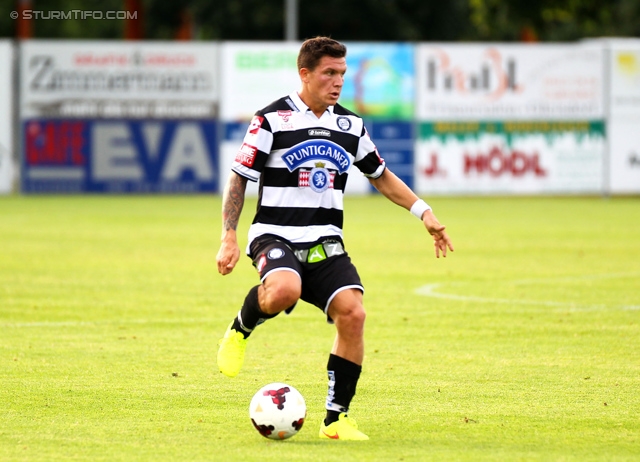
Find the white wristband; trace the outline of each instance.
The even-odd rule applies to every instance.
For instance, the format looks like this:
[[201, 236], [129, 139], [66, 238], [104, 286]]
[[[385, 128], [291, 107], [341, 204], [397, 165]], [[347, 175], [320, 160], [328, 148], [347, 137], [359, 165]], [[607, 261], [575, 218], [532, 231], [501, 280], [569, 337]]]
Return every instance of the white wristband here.
[[412, 206], [410, 210], [411, 213], [419, 219], [422, 220], [422, 216], [426, 211], [431, 210], [431, 208], [424, 200], [420, 199], [419, 198]]

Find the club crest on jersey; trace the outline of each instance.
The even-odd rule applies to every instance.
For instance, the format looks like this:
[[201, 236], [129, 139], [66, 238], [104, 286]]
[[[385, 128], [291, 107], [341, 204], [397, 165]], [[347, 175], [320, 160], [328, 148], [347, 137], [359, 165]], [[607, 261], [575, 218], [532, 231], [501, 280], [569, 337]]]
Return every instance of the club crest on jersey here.
[[328, 189], [334, 189], [334, 181], [336, 173], [325, 168], [325, 164], [321, 162], [317, 162], [314, 168], [310, 169], [302, 169], [299, 171], [298, 182], [299, 187], [308, 187], [313, 191], [320, 194]]
[[352, 123], [350, 119], [346, 117], [342, 116], [341, 116], [339, 117], [338, 117], [336, 122], [339, 128], [344, 131], [348, 131], [351, 129]]
[[294, 146], [282, 155], [282, 159], [289, 171], [293, 172], [297, 168], [302, 167], [306, 162], [313, 161], [327, 162], [335, 166], [340, 174], [347, 172], [351, 165], [351, 161], [347, 152], [339, 145], [331, 141], [322, 139], [312, 139]]

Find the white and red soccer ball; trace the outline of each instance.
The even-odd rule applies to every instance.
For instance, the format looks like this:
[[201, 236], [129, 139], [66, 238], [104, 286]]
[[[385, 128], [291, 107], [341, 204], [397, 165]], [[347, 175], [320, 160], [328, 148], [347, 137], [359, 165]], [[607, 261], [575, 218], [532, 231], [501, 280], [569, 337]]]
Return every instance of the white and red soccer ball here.
[[306, 405], [303, 397], [293, 386], [282, 383], [272, 383], [264, 386], [256, 392], [251, 401], [249, 412], [252, 423], [258, 432], [266, 438], [280, 440], [292, 437], [302, 428], [306, 415]]

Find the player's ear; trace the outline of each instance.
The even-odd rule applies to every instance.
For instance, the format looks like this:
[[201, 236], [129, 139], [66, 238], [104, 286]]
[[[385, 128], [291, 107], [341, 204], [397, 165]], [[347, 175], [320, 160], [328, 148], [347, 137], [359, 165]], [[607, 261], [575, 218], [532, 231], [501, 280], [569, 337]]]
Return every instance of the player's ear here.
[[309, 69], [305, 68], [301, 68], [300, 70], [299, 68], [299, 74], [300, 78], [304, 83], [308, 83], [309, 79], [309, 75], [310, 73]]

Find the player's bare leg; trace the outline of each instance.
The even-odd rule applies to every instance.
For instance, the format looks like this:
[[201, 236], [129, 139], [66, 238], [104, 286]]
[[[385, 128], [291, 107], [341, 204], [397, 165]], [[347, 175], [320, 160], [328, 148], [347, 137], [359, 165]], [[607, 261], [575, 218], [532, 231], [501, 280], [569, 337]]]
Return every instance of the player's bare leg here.
[[368, 436], [358, 430], [355, 421], [347, 416], [350, 403], [355, 393], [358, 380], [360, 375], [364, 354], [364, 324], [366, 315], [362, 301], [362, 293], [356, 289], [348, 289], [338, 293], [334, 298], [329, 306], [328, 313], [336, 325], [337, 333], [327, 367], [329, 379], [329, 391], [326, 405], [327, 415], [321, 427], [319, 435], [321, 438], [351, 440], [367, 440]]
[[269, 315], [274, 315], [294, 305], [300, 297], [301, 293], [301, 280], [298, 273], [286, 270], [280, 270], [271, 273], [264, 281], [258, 292], [258, 297], [260, 310]]
[[361, 366], [363, 361], [364, 353], [364, 326], [366, 315], [363, 304], [363, 296], [361, 291], [356, 289], [348, 289], [340, 292], [336, 295], [329, 306], [328, 313], [333, 320], [337, 329], [337, 333], [331, 353]]
[[242, 307], [238, 314], [228, 327], [223, 337], [219, 342], [219, 348], [217, 358], [218, 367], [222, 373], [230, 377], [235, 377], [239, 372], [243, 364], [248, 338], [252, 331], [260, 324], [267, 320], [276, 316], [282, 311], [294, 305], [300, 296], [301, 290], [300, 276], [296, 273], [289, 271], [275, 271], [268, 276], [262, 284], [252, 288], [246, 297]]

